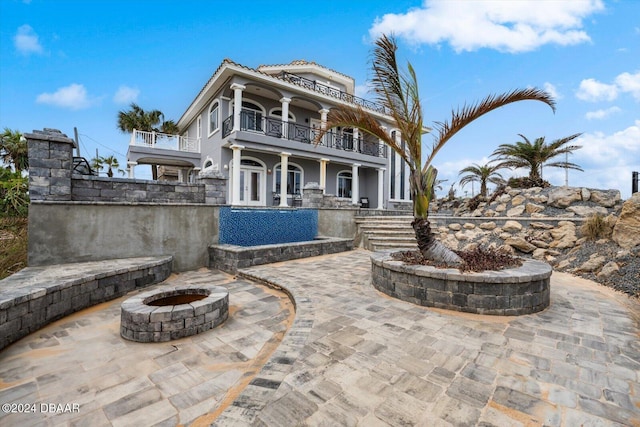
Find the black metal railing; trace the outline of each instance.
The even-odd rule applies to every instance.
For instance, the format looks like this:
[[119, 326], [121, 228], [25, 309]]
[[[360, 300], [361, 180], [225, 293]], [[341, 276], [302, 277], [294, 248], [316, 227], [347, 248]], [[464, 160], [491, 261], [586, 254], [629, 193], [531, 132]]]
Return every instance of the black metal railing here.
[[[289, 122], [283, 122], [280, 118], [263, 117], [252, 112], [241, 111], [240, 130], [259, 133], [269, 136], [307, 144], [314, 144], [319, 134], [320, 129]], [[377, 157], [387, 157], [386, 147], [378, 142], [368, 141], [361, 137], [355, 138], [352, 133], [339, 130], [330, 130], [318, 141], [317, 145], [334, 149], [354, 152]], [[229, 116], [222, 124], [223, 138], [227, 137], [233, 130], [233, 116]]]
[[353, 104], [358, 105], [364, 108], [372, 110], [380, 113], [389, 115], [389, 111], [385, 107], [374, 102], [342, 91], [338, 89], [288, 72], [282, 71], [277, 77], [281, 79], [313, 91]]

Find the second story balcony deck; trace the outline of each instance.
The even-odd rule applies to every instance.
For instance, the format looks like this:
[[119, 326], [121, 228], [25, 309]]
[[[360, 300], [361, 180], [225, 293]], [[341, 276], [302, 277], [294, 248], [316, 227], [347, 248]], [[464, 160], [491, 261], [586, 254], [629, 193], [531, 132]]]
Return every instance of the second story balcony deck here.
[[[299, 142], [301, 144], [313, 145], [321, 129], [283, 121], [279, 118], [264, 117], [253, 112], [241, 111], [239, 130], [258, 133], [266, 136]], [[368, 141], [360, 136], [356, 138], [352, 132], [332, 129], [326, 133], [317, 145], [333, 149], [353, 152], [376, 157], [387, 158], [386, 146], [378, 142]], [[235, 117], [231, 116], [224, 120], [222, 126], [223, 138], [227, 137], [232, 133]]]
[[134, 129], [131, 135], [130, 146], [135, 146], [155, 149], [168, 150], [191, 153], [200, 153], [200, 142], [198, 139], [190, 138], [178, 135], [173, 135], [156, 132], [150, 132]]

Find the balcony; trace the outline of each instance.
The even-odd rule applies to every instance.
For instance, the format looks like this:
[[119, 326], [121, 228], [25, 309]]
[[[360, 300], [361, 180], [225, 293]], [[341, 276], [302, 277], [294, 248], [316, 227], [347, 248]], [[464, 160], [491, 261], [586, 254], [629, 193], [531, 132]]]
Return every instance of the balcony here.
[[[316, 128], [301, 125], [296, 123], [284, 122], [278, 118], [265, 117], [252, 111], [241, 111], [240, 130], [261, 134], [290, 141], [296, 141], [302, 144], [313, 144], [320, 130]], [[386, 158], [387, 151], [385, 146], [377, 142], [366, 141], [361, 137], [355, 138], [352, 133], [330, 129], [323, 137], [317, 145], [327, 147], [332, 149], [348, 151], [376, 157]], [[229, 136], [233, 129], [234, 118], [230, 116], [222, 122], [223, 139]]]
[[353, 95], [330, 86], [319, 83], [316, 81], [312, 80], [284, 71], [277, 75], [277, 77], [288, 82], [319, 93], [341, 100], [348, 103], [358, 105], [363, 108], [378, 112], [383, 114], [390, 115], [390, 112], [383, 106], [376, 103]]
[[130, 145], [133, 146], [165, 150], [170, 150], [191, 153], [200, 153], [200, 142], [198, 139], [190, 138], [178, 135], [172, 135], [155, 132], [142, 131], [134, 129], [131, 135]]

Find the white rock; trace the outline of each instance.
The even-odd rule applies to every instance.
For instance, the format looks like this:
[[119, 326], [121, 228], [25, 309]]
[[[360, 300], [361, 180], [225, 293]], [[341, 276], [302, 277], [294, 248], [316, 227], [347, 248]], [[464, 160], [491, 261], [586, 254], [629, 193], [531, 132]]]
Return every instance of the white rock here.
[[496, 225], [495, 222], [491, 221], [489, 222], [485, 222], [478, 225], [480, 226], [478, 226], [480, 229], [490, 231], [496, 229]]
[[505, 223], [502, 227], [503, 230], [509, 232], [516, 232], [522, 230], [522, 226], [519, 222], [511, 220], [509, 220], [505, 222]]
[[565, 209], [570, 212], [571, 212], [580, 216], [587, 217], [592, 215], [599, 214], [605, 216], [608, 214], [607, 209], [601, 206], [589, 207], [590, 206], [573, 205], [575, 206], [570, 206]]
[[464, 228], [468, 230], [471, 230], [476, 228], [475, 224], [471, 223], [466, 223], [463, 225], [463, 229]]
[[531, 203], [527, 203], [525, 207], [525, 211], [530, 214], [542, 212], [544, 210], [544, 206], [537, 204]]
[[602, 267], [601, 271], [597, 274], [597, 277], [602, 279], [607, 278], [608, 278], [619, 271], [619, 267], [617, 263], [613, 261], [610, 261]]
[[518, 196], [513, 197], [511, 201], [513, 207], [518, 206], [525, 202], [526, 200], [526, 198], [525, 197], [521, 195], [516, 195]]
[[463, 228], [462, 227], [459, 223], [452, 223], [448, 225], [448, 228], [453, 231], [459, 231]]
[[524, 205], [521, 205], [517, 206], [508, 210], [507, 212], [507, 216], [511, 217], [515, 216], [519, 216], [523, 214], [525, 209], [525, 207]]
[[588, 188], [582, 188], [581, 191], [581, 196], [583, 201], [589, 201], [591, 194]]

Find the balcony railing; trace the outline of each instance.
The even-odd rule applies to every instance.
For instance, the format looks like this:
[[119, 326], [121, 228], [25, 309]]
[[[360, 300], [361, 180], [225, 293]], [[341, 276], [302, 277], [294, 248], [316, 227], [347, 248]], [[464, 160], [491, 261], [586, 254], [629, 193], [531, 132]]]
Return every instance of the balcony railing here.
[[[263, 117], [252, 112], [241, 111], [240, 130], [262, 134], [269, 136], [307, 144], [313, 144], [320, 131], [319, 129], [288, 122], [284, 122], [276, 118]], [[352, 133], [333, 129], [323, 136], [318, 145], [334, 149], [354, 152], [377, 157], [386, 157], [387, 150], [385, 146], [377, 142], [366, 141], [361, 137], [355, 138]], [[233, 131], [233, 115], [224, 120], [222, 126], [224, 139]]]
[[380, 113], [389, 115], [389, 111], [383, 106], [371, 101], [353, 95], [342, 91], [336, 88], [290, 73], [283, 71], [278, 76], [278, 78], [305, 88], [349, 103], [358, 105], [364, 108], [375, 111]]
[[134, 129], [131, 135], [130, 145], [168, 150], [198, 153], [200, 152], [200, 143], [199, 139], [189, 138], [178, 135], [173, 135], [156, 132], [143, 131]]

